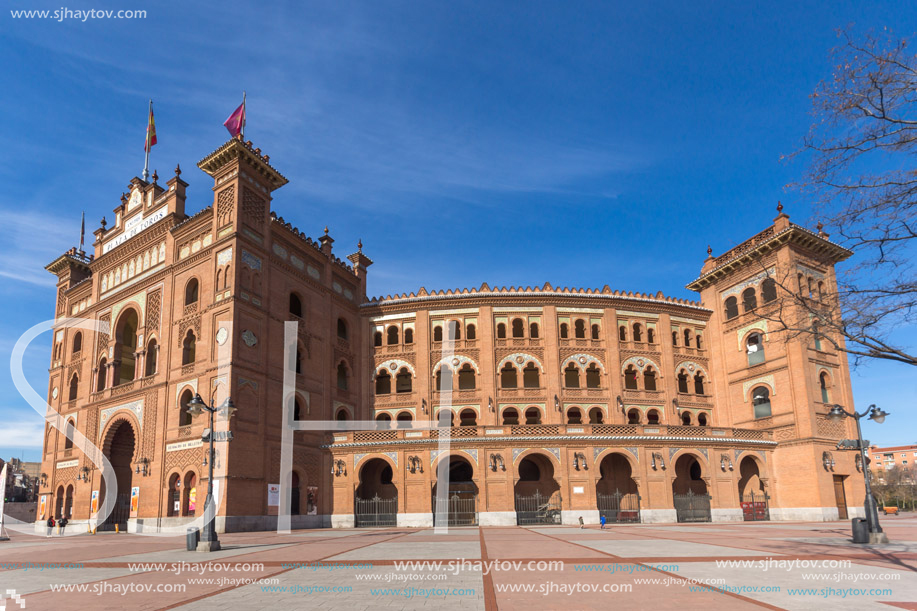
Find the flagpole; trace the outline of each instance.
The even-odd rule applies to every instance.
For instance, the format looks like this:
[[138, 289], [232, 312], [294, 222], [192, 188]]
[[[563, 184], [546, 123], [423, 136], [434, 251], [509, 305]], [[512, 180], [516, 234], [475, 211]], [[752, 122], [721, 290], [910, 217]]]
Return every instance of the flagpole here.
[[244, 130], [246, 119], [246, 93], [247, 92], [243, 91], [243, 105], [242, 122], [240, 132], [240, 138], [244, 143]]
[[[145, 155], [145, 160], [143, 172], [142, 176], [144, 181], [148, 180], [149, 174], [148, 168], [149, 166], [149, 156], [151, 147], [150, 144], [150, 137], [149, 116], [148, 114], [148, 122], [146, 138]], [[152, 114], [152, 100], [150, 100], [149, 107], [149, 113]]]
[[81, 218], [81, 230], [79, 248], [79, 252], [82, 253], [84, 245], [85, 227], [85, 213], [83, 210]]

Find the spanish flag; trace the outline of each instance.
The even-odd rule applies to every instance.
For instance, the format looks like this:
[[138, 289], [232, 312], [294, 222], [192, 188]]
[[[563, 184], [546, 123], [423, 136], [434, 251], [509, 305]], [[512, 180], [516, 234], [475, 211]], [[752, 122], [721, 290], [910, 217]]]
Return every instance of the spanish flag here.
[[146, 136], [145, 148], [145, 152], [149, 152], [153, 145], [157, 144], [157, 139], [156, 135], [154, 117], [152, 105], [152, 101], [150, 101], [149, 119]]

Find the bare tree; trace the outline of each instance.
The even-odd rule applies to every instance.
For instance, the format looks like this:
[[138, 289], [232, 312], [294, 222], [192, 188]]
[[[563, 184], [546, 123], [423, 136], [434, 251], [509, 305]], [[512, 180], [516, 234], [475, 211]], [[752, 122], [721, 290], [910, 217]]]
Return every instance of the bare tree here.
[[815, 201], [817, 213], [837, 241], [854, 252], [850, 267], [838, 276], [837, 309], [834, 321], [823, 320], [802, 302], [795, 304], [817, 319], [822, 329], [837, 333], [847, 341], [846, 351], [858, 358], [887, 359], [917, 366], [917, 357], [893, 338], [893, 329], [917, 322], [917, 282], [913, 262], [917, 252], [917, 129], [917, 57], [908, 50], [907, 40], [899, 39], [886, 30], [879, 35], [870, 34], [856, 40], [848, 31], [839, 31], [840, 45], [832, 51], [836, 65], [831, 79], [821, 82], [811, 96], [815, 121], [804, 141], [804, 147], [789, 157], [804, 157], [808, 164], [804, 178], [794, 186]]

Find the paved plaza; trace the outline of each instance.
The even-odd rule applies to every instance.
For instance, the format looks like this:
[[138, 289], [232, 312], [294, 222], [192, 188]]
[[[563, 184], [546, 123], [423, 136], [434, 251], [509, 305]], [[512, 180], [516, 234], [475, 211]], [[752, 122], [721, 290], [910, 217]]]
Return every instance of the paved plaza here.
[[361, 610], [372, 609], [502, 610], [577, 609], [748, 609], [917, 610], [917, 518], [906, 514], [882, 519], [891, 544], [878, 546], [852, 545], [847, 522], [817, 523], [772, 522], [682, 525], [621, 525], [581, 529], [569, 526], [452, 528], [442, 534], [429, 529], [302, 530], [283, 535], [272, 533], [237, 533], [220, 536], [224, 549], [210, 554], [184, 551], [184, 539], [109, 533], [51, 538], [15, 534], [0, 546], [0, 591], [7, 609], [186, 609], [190, 611], [277, 609]]

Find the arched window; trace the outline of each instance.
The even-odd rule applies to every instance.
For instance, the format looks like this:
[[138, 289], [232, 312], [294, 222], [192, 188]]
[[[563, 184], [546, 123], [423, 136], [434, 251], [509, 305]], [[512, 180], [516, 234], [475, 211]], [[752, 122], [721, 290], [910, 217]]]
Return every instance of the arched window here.
[[377, 423], [376, 428], [382, 430], [390, 429], [391, 417], [388, 413], [378, 413], [375, 419]]
[[397, 326], [392, 325], [387, 328], [387, 345], [397, 345], [399, 342], [399, 330]]
[[159, 347], [157, 341], [154, 339], [150, 339], [146, 347], [145, 368], [145, 376], [152, 376], [158, 371], [158, 359]]
[[300, 298], [296, 294], [291, 292], [289, 298], [289, 313], [297, 317], [302, 317], [302, 304]]
[[690, 347], [691, 343], [691, 334], [690, 329], [685, 329], [683, 333], [684, 337], [684, 346], [686, 347]]
[[807, 279], [808, 291], [808, 295], [810, 298], [814, 297], [816, 293], [815, 289], [815, 285], [814, 281], [812, 277], [808, 277]]
[[577, 319], [574, 324], [574, 332], [575, 338], [580, 339], [585, 339], [585, 322], [581, 319]]
[[386, 395], [391, 393], [391, 376], [387, 370], [383, 369], [376, 375], [375, 390], [375, 395]]
[[623, 326], [619, 326], [619, 340], [622, 341], [627, 341], [627, 329], [626, 327], [622, 325]]
[[436, 326], [433, 330], [433, 342], [443, 342], [443, 330], [442, 326]]
[[81, 351], [82, 345], [82, 333], [78, 331], [74, 336], [72, 346], [72, 353], [76, 353]]
[[193, 278], [186, 283], [185, 294], [185, 306], [187, 306], [198, 302], [199, 294], [199, 284], [197, 278]]
[[565, 388], [579, 388], [580, 384], [579, 368], [571, 362], [564, 371]]
[[674, 346], [678, 346], [678, 339], [679, 335], [677, 330], [673, 330], [672, 333], [672, 345]]
[[529, 362], [523, 370], [523, 384], [524, 388], [539, 388], [540, 386], [539, 370], [533, 362]]
[[398, 414], [396, 419], [397, 421], [397, 428], [412, 428], [411, 423], [413, 420], [413, 415], [409, 412], [403, 411]]
[[708, 422], [706, 414], [702, 413], [701, 413], [699, 414], [698, 415], [698, 426], [708, 426]]
[[655, 331], [652, 327], [648, 327], [647, 332], [647, 342], [651, 344], [656, 342], [655, 341]]
[[699, 372], [697, 372], [694, 377], [694, 386], [695, 394], [700, 395], [705, 395], [704, 376]]
[[829, 386], [829, 378], [827, 372], [822, 372], [819, 377], [819, 381], [821, 394], [821, 399], [822, 403], [829, 403], [829, 394], [828, 390]]
[[535, 339], [539, 338], [539, 331], [538, 324], [534, 322], [530, 323], [530, 338]]
[[541, 413], [539, 409], [535, 407], [530, 407], [525, 410], [525, 425], [536, 425], [541, 424]]
[[187, 412], [189, 404], [193, 398], [193, 393], [191, 389], [187, 389], [180, 395], [179, 406], [179, 417], [178, 422], [179, 426], [189, 426], [192, 422], [192, 418], [191, 414]]
[[660, 422], [659, 413], [656, 409], [652, 409], [647, 412], [647, 423], [651, 425], [658, 425]]
[[441, 426], [447, 423], [443, 423], [444, 418], [447, 422], [448, 426], [453, 427], [454, 425], [454, 413], [449, 410], [441, 410], [436, 417], [436, 421]]
[[567, 424], [576, 425], [582, 424], [582, 413], [579, 408], [573, 407], [568, 410], [567, 415]]
[[396, 393], [408, 393], [412, 391], [412, 376], [410, 372], [407, 368], [403, 367], [399, 371], [396, 377]]
[[567, 323], [561, 323], [560, 326], [560, 338], [563, 339], [567, 339], [569, 336], [568, 326]]
[[413, 342], [413, 329], [407, 327], [404, 331], [404, 343], [407, 344], [412, 344]]
[[691, 426], [692, 422], [692, 420], [691, 413], [687, 411], [684, 411], [681, 416], [682, 424], [685, 426]]
[[295, 374], [302, 374], [303, 370], [302, 365], [303, 361], [303, 357], [301, 347], [297, 345], [295, 360]]
[[657, 390], [656, 378], [656, 373], [651, 366], [647, 366], [644, 370], [644, 389], [649, 391], [653, 391]]
[[725, 316], [727, 320], [735, 318], [739, 315], [738, 309], [738, 305], [736, 297], [732, 296], [725, 299]]
[[512, 321], [512, 334], [513, 338], [520, 338], [524, 337], [524, 324], [522, 320], [517, 318]]
[[601, 408], [595, 407], [589, 410], [589, 424], [602, 424], [604, 420], [604, 415]]
[[506, 327], [505, 323], [498, 323], [497, 328], [497, 338], [500, 339], [505, 339], [506, 337]]
[[123, 384], [134, 380], [136, 374], [136, 356], [138, 340], [139, 317], [136, 310], [128, 307], [121, 315], [118, 323], [116, 335], [115, 359], [120, 359], [120, 363], [115, 368], [114, 385]]
[[301, 410], [301, 406], [298, 398], [295, 398], [294, 400], [293, 421], [297, 421], [301, 420], [302, 411]]
[[695, 341], [696, 347], [698, 350], [702, 349], [702, 335], [700, 334], [696, 334], [695, 337]]
[[442, 382], [444, 375], [446, 378], [450, 383], [451, 388], [451, 372], [447, 367], [443, 366], [435, 372], [434, 376], [435, 378], [435, 391], [442, 391]]
[[338, 410], [336, 417], [336, 421], [349, 421], [349, 415], [345, 407]]
[[746, 340], [746, 346], [748, 362], [748, 366], [753, 366], [765, 362], [765, 356], [763, 342], [763, 337], [758, 333], [751, 333]]
[[103, 357], [100, 362], [97, 374], [96, 387], [96, 392], [100, 392], [106, 389], [106, 381], [107, 363], [107, 359]]
[[825, 295], [824, 286], [824, 282], [820, 280], [817, 284], [817, 293], [819, 300], [823, 300]]
[[337, 322], [337, 336], [342, 339], [347, 340], [348, 338], [348, 326], [346, 322], [343, 318], [339, 318]]
[[459, 390], [471, 390], [476, 388], [476, 373], [470, 364], [466, 363], [460, 368], [458, 375], [458, 386]]
[[374, 346], [377, 347], [381, 347], [383, 344], [383, 337], [382, 332], [378, 331], [377, 330], [374, 334]]
[[338, 364], [337, 370], [337, 385], [338, 389], [344, 390], [348, 390], [348, 374], [347, 367], [343, 361]]
[[78, 374], [74, 373], [70, 380], [69, 389], [69, 396], [68, 400], [71, 401], [76, 400], [78, 396], [78, 387], [79, 381]]
[[518, 411], [514, 408], [508, 408], [503, 411], [503, 425], [519, 425], [519, 420]]
[[757, 306], [757, 299], [755, 289], [754, 287], [748, 287], [743, 291], [742, 295], [744, 311], [747, 312], [753, 311]]
[[476, 426], [477, 424], [476, 420], [477, 416], [475, 411], [471, 409], [466, 409], [461, 411], [460, 416], [460, 426]]
[[806, 288], [807, 288], [804, 275], [801, 273], [797, 273], [797, 279], [799, 294], [803, 296], [806, 294]]
[[640, 411], [637, 409], [632, 409], [627, 412], [627, 424], [640, 424]]
[[679, 373], [677, 377], [677, 385], [679, 393], [688, 393], [688, 374], [683, 368]]
[[642, 326], [638, 323], [633, 324], [633, 341], [638, 342], [642, 342]]
[[476, 340], [476, 326], [473, 324], [468, 324], [466, 327], [466, 340]]
[[68, 419], [65, 428], [65, 434], [64, 449], [71, 449], [73, 446], [73, 435], [75, 428], [74, 423], [72, 419]]
[[624, 385], [625, 389], [634, 390], [638, 389], [637, 378], [637, 372], [633, 365], [629, 365], [624, 372]]
[[508, 389], [517, 388], [517, 370], [512, 364], [508, 363], [501, 369], [501, 388]]
[[456, 321], [448, 321], [448, 327], [450, 339], [455, 340], [461, 340], [461, 328], [460, 324]]
[[586, 388], [599, 388], [601, 385], [600, 371], [595, 363], [591, 363], [586, 370]]
[[193, 330], [189, 329], [183, 342], [182, 365], [194, 363], [196, 359], [196, 339], [194, 335]]
[[766, 278], [762, 283], [762, 297], [764, 302], [767, 303], [774, 301], [777, 297], [777, 288], [775, 280], [771, 278]]
[[754, 415], [755, 418], [763, 418], [771, 416], [770, 392], [768, 388], [764, 386], [758, 386], [751, 390]]
[[598, 324], [593, 324], [591, 327], [591, 332], [592, 340], [599, 340], [600, 338], [600, 329]]

